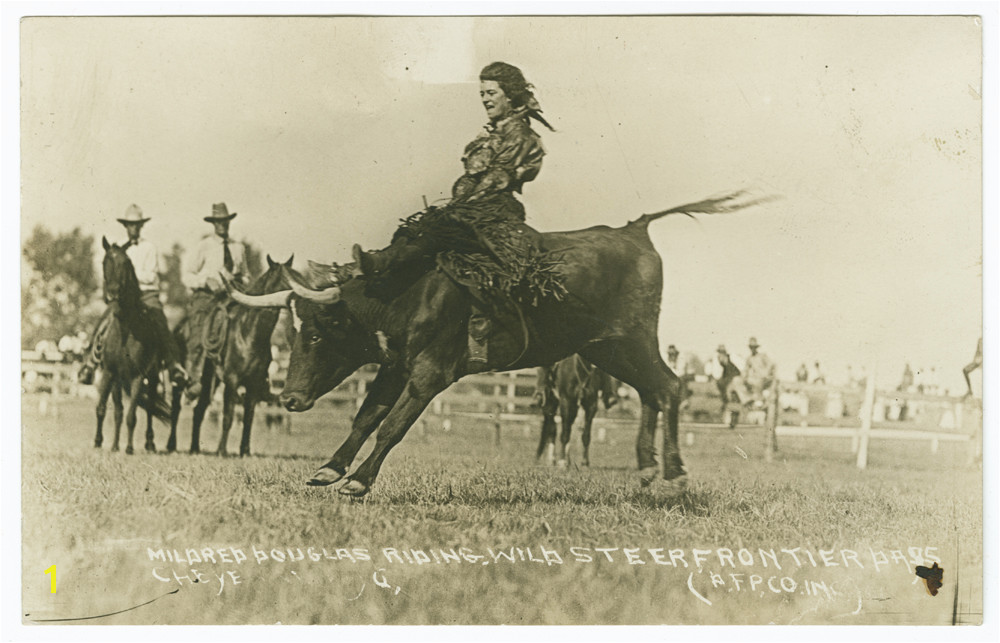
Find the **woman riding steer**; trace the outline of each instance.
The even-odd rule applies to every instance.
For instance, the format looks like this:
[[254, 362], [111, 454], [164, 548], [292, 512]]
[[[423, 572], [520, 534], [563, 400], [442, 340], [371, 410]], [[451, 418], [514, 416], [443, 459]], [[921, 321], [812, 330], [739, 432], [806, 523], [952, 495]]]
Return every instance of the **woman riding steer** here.
[[[462, 160], [466, 171], [452, 186], [452, 201], [443, 208], [430, 210], [434, 212], [438, 228], [450, 224], [471, 228], [480, 245], [502, 263], [508, 263], [524, 250], [524, 246], [496, 236], [507, 234], [494, 229], [499, 225], [524, 223], [525, 208], [513, 194], [538, 175], [545, 154], [539, 135], [531, 129], [528, 118], [533, 118], [552, 130], [541, 114], [541, 109], [520, 69], [507, 63], [494, 62], [484, 68], [480, 75], [480, 96], [490, 121], [475, 139], [466, 146]], [[432, 257], [439, 251], [451, 249], [446, 235], [397, 233], [391, 245], [382, 251], [366, 253], [356, 244], [352, 251], [361, 272], [368, 277], [387, 277], [395, 268]]]

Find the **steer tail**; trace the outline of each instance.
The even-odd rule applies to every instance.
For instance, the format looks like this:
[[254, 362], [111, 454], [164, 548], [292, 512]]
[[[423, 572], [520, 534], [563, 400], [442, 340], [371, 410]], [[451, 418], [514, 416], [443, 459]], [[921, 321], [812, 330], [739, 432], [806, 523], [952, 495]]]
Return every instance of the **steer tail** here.
[[628, 224], [644, 227], [653, 221], [665, 216], [673, 214], [683, 214], [695, 219], [695, 214], [717, 214], [730, 213], [775, 200], [780, 197], [772, 196], [750, 197], [746, 190], [739, 190], [720, 196], [679, 206], [655, 213], [643, 215], [638, 219]]

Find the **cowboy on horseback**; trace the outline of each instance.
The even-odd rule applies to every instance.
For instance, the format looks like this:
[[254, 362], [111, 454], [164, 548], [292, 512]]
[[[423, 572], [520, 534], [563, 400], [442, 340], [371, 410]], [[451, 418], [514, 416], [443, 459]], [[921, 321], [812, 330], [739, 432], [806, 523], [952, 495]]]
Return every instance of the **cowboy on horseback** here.
[[[170, 333], [160, 298], [160, 276], [163, 272], [159, 252], [153, 243], [141, 235], [142, 228], [149, 220], [138, 205], [132, 204], [127, 209], [124, 217], [117, 219], [126, 229], [128, 239], [122, 247], [133, 265], [141, 292], [141, 301], [149, 311], [149, 319], [152, 323], [152, 329], [163, 351], [164, 361], [168, 366], [172, 382], [181, 385], [188, 379], [179, 359], [180, 354], [174, 336]], [[85, 352], [87, 356], [77, 378], [83, 384], [93, 383], [95, 369], [101, 364], [99, 349], [111, 316], [110, 306], [105, 312], [95, 328]]]
[[[507, 63], [494, 62], [484, 68], [480, 75], [480, 97], [489, 119], [483, 130], [465, 148], [463, 156], [464, 173], [453, 184], [451, 202], [442, 208], [430, 208], [456, 227], [465, 226], [473, 229], [480, 244], [502, 263], [509, 262], [526, 249], [513, 238], [498, 239], [497, 234], [507, 238], [506, 230], [494, 230], [504, 224], [523, 224], [525, 217], [524, 205], [513, 195], [521, 192], [524, 184], [535, 179], [540, 170], [545, 152], [539, 136], [530, 126], [529, 119], [534, 119], [553, 130], [541, 115], [541, 109], [521, 70]], [[382, 251], [366, 253], [356, 243], [352, 254], [363, 276], [385, 278], [402, 266], [408, 266], [452, 248], [442, 238], [427, 234], [397, 234], [391, 245]]]
[[245, 249], [242, 243], [232, 240], [229, 233], [230, 223], [237, 213], [229, 213], [225, 202], [212, 205], [212, 214], [203, 218], [215, 228], [213, 234], [205, 236], [198, 245], [189, 272], [185, 273], [183, 281], [192, 291], [185, 331], [188, 345], [188, 363], [191, 385], [186, 392], [189, 399], [197, 399], [201, 392], [203, 368], [206, 356], [205, 341], [210, 341], [211, 322], [217, 310], [223, 309], [229, 300], [223, 279], [242, 284], [248, 272], [247, 267]]

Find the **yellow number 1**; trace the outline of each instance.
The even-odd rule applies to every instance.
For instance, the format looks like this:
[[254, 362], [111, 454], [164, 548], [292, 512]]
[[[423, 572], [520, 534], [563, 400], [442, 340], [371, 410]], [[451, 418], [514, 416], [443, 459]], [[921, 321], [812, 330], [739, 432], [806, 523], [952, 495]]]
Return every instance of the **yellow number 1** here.
[[56, 565], [54, 564], [47, 568], [43, 573], [47, 574], [51, 573], [51, 588], [50, 593], [56, 593], [57, 582], [56, 579]]

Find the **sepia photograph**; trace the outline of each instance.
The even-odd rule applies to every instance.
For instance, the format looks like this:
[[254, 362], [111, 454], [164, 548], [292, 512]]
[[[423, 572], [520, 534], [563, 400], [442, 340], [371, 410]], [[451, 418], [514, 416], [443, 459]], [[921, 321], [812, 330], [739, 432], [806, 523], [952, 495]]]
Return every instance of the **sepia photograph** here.
[[14, 99], [20, 148], [4, 182], [19, 198], [20, 427], [8, 436], [21, 459], [6, 474], [20, 483], [19, 548], [19, 594], [3, 596], [28, 634], [59, 636], [60, 626], [213, 625], [959, 625], [981, 633], [996, 580], [988, 465], [995, 449], [987, 371], [995, 382], [996, 328], [983, 293], [996, 255], [995, 187], [983, 159], [994, 154], [996, 67], [983, 35], [996, 39], [996, 6], [985, 15], [769, 15], [755, 11], [683, 15], [664, 3], [658, 14], [464, 15], [315, 14], [177, 15], [21, 15], [16, 21], [18, 66]]

